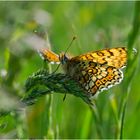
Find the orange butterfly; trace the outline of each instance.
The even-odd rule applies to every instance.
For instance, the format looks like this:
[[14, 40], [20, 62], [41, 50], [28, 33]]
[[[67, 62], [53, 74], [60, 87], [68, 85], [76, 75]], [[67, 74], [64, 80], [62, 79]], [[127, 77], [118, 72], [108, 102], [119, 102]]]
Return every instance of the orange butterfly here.
[[125, 47], [119, 47], [117, 48], [113, 48], [90, 52], [74, 57], [70, 58], [63, 54], [58, 55], [51, 51], [47, 49], [43, 49], [40, 51], [41, 57], [51, 63], [55, 63], [59, 64], [61, 63], [65, 73], [71, 77], [78, 82], [85, 91], [85, 93], [89, 94], [90, 97], [93, 97], [96, 93], [107, 89], [121, 82], [123, 78], [123, 74], [122, 69], [125, 65], [126, 67], [127, 55], [127, 51]]

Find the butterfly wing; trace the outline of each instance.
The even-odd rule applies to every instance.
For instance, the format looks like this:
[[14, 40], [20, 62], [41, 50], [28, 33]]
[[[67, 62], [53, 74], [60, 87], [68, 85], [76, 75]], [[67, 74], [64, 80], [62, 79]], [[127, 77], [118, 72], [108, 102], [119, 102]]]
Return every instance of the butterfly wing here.
[[123, 78], [123, 72], [120, 70], [126, 65], [127, 57], [127, 52], [125, 47], [118, 47], [120, 48], [115, 48], [100, 50], [101, 51], [90, 52], [70, 59], [67, 65], [67, 71], [66, 73], [72, 77], [84, 88], [87, 93], [90, 93], [91, 96], [95, 95], [96, 93], [101, 91], [106, 90], [111, 87], [121, 82]]
[[75, 59], [79, 60], [84, 61], [86, 60], [95, 62], [103, 65], [104, 64], [109, 65], [107, 66], [111, 66], [117, 68], [118, 68], [118, 69], [123, 67], [126, 66], [127, 56], [127, 51], [125, 47], [121, 47], [117, 48], [105, 49], [103, 50], [91, 52], [81, 55], [78, 56], [73, 58], [74, 59]]
[[49, 62], [53, 64], [60, 64], [59, 56], [50, 50], [49, 50], [45, 48], [46, 49], [43, 49], [39, 50], [39, 53], [40, 55], [43, 60], [47, 60]]
[[110, 88], [115, 85], [120, 83], [121, 82], [123, 78], [123, 74], [121, 70], [116, 68], [112, 66], [105, 65], [99, 64], [95, 62], [91, 61], [80, 61], [76, 60], [73, 62], [74, 61], [69, 62], [72, 64], [71, 65], [69, 68], [69, 73], [83, 88], [86, 92], [87, 94], [88, 92], [91, 97], [94, 95], [98, 92], [109, 89]]
[[[92, 97], [94, 95], [98, 92], [105, 90], [121, 82], [123, 78], [123, 74], [121, 70], [120, 69], [124, 66], [126, 65], [127, 57], [127, 55], [126, 48], [122, 47], [118, 48], [107, 49], [93, 52], [92, 52], [68, 59], [67, 61], [63, 66], [66, 73], [66, 74], [70, 76], [74, 79], [82, 86], [86, 93], [90, 93], [88, 95]], [[43, 58], [44, 59], [52, 63], [60, 63], [60, 60], [58, 55], [47, 49], [44, 49], [40, 51], [40, 53]]]

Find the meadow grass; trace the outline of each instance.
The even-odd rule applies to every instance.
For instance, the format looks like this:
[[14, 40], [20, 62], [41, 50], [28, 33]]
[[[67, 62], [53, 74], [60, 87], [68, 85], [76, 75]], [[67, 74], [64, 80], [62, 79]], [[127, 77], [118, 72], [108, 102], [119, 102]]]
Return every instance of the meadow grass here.
[[[0, 8], [1, 22], [1, 29], [0, 42], [1, 42], [0, 55], [0, 138], [33, 138], [60, 139], [65, 138], [69, 139], [73, 138], [77, 139], [100, 138], [110, 138], [114, 139], [133, 138], [140, 138], [139, 132], [140, 128], [138, 125], [140, 114], [139, 109], [140, 105], [139, 88], [139, 83], [140, 77], [138, 70], [140, 69], [138, 61], [139, 57], [139, 53], [132, 55], [132, 48], [136, 46], [137, 51], [138, 50], [140, 41], [139, 40], [140, 10], [140, 2], [76, 2], [1, 2]], [[89, 51], [98, 50], [102, 48], [113, 46], [122, 44], [126, 44], [128, 51], [128, 63], [124, 73], [124, 81], [119, 85], [100, 94], [96, 101], [94, 99], [94, 106], [91, 107], [90, 100], [83, 94], [83, 90], [79, 87], [75, 81], [63, 74], [61, 68], [55, 74], [51, 74], [57, 67], [43, 62], [35, 50], [43, 45], [51, 47], [51, 49], [59, 54], [61, 52], [66, 50], [69, 40], [76, 35], [77, 39], [72, 45], [69, 51], [73, 55], [78, 55]], [[50, 42], [48, 42], [46, 34], [49, 36]], [[67, 92], [65, 101], [62, 99]]]

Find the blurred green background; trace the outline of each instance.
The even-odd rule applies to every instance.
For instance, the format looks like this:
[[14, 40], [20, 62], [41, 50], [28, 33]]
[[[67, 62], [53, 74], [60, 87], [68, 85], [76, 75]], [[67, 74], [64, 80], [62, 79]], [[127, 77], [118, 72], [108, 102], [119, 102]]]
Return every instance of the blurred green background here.
[[[58, 54], [65, 51], [73, 36], [77, 36], [77, 38], [67, 52], [74, 56], [91, 51], [98, 50], [108, 47], [126, 46], [128, 42], [128, 36], [132, 28], [135, 8], [134, 6], [134, 2], [95, 2], [61, 2], [0, 2], [0, 82], [0, 138], [65, 138], [69, 139], [74, 138], [118, 138], [120, 134], [120, 112], [122, 104], [122, 95], [125, 94], [126, 84], [120, 84], [100, 94], [96, 102], [100, 117], [99, 122], [98, 122], [88, 106], [82, 100], [71, 95], [67, 95], [66, 99], [63, 103], [63, 96], [65, 95], [55, 93], [51, 96], [44, 96], [38, 99], [34, 105], [28, 106], [22, 106], [21, 99], [25, 95], [24, 86], [26, 79], [35, 72], [43, 67], [43, 62], [36, 50], [42, 47], [51, 47], [52, 50]], [[129, 96], [123, 128], [123, 138], [140, 138], [140, 127], [139, 123], [140, 113], [140, 91], [139, 87], [140, 77], [139, 71], [140, 71], [139, 63], [137, 63], [137, 67], [135, 67], [135, 72], [132, 79], [128, 84], [130, 93]], [[134, 47], [138, 49], [140, 48], [140, 39], [138, 34]], [[50, 66], [52, 72], [56, 66]], [[61, 69], [57, 72], [62, 72]]]

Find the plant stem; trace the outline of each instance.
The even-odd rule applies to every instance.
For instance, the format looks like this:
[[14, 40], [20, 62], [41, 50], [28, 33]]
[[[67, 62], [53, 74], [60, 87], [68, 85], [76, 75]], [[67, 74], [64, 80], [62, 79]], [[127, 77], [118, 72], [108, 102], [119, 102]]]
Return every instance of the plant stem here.
[[[129, 55], [132, 53], [133, 46], [135, 42], [137, 36], [138, 36], [140, 24], [140, 2], [138, 1], [136, 1], [135, 4], [134, 18], [133, 23], [133, 27], [128, 38], [128, 63], [126, 71], [126, 76], [127, 74], [126, 78], [127, 78], [124, 84], [125, 84], [125, 87], [127, 87], [124, 91], [124, 93], [126, 93], [124, 97], [123, 95], [123, 100], [120, 116], [120, 137], [118, 138], [123, 139], [123, 131], [124, 125], [125, 115], [128, 99], [130, 91], [129, 89], [130, 87], [130, 82], [133, 76], [131, 76], [135, 74], [134, 73], [133, 74], [131, 70], [131, 74], [129, 69], [132, 67], [132, 62], [134, 62], [135, 58], [133, 58]], [[133, 72], [135, 71], [135, 67], [133, 67]]]

